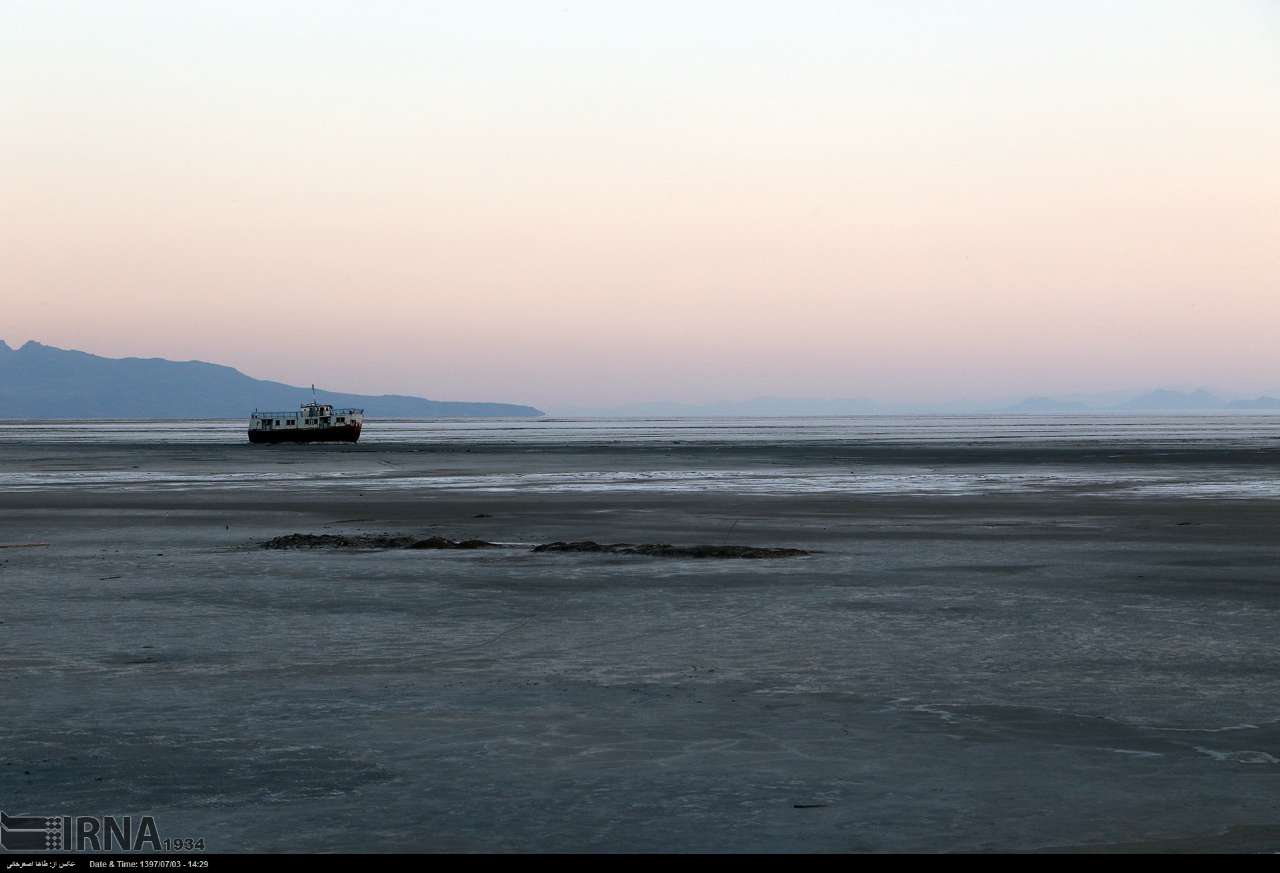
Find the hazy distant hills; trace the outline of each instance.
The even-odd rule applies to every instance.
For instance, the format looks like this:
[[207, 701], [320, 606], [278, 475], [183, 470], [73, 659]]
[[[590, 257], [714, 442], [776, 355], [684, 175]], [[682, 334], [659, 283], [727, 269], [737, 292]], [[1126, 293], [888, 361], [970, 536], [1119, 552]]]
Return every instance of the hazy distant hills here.
[[1087, 412], [1092, 408], [1082, 401], [1066, 400], [1049, 397], [1032, 397], [1006, 408], [1002, 412], [1034, 414], [1036, 413]]
[[[15, 419], [247, 418], [254, 409], [291, 410], [312, 396], [311, 389], [252, 378], [230, 367], [196, 361], [178, 362], [157, 358], [110, 358], [28, 342], [15, 351], [0, 339], [0, 418]], [[540, 416], [542, 411], [529, 406], [502, 403], [448, 402], [401, 395], [370, 396], [317, 390], [316, 395], [324, 403], [365, 408], [367, 416], [388, 418]]]
[[555, 410], [562, 415], [620, 417], [718, 417], [823, 416], [897, 414], [1141, 414], [1227, 412], [1280, 412], [1280, 398], [1267, 396], [1245, 399], [1226, 399], [1203, 390], [1183, 392], [1159, 389], [1134, 396], [1120, 392], [1062, 397], [1037, 396], [1003, 407], [962, 400], [924, 404], [894, 403], [852, 398], [793, 398], [764, 397], [729, 402], [687, 403], [660, 401], [603, 407], [575, 407]]
[[[16, 351], [0, 339], [0, 419], [201, 418], [243, 418], [255, 409], [293, 409], [312, 396], [310, 389], [252, 378], [230, 367], [197, 361], [179, 362], [156, 358], [110, 358], [28, 342]], [[1203, 390], [1183, 391], [1160, 389], [1133, 396], [1118, 393], [1029, 398], [1001, 409], [963, 401], [922, 405], [877, 402], [868, 399], [771, 397], [713, 403], [650, 402], [601, 408], [568, 408], [556, 410], [561, 414], [628, 417], [727, 416], [827, 416], [880, 414], [954, 413], [961, 414], [1004, 413], [1039, 414], [1076, 413], [1147, 414], [1221, 412], [1280, 413], [1280, 398], [1269, 396], [1230, 399]], [[370, 417], [525, 417], [545, 414], [530, 406], [503, 403], [438, 401], [403, 395], [368, 396], [319, 390], [315, 393], [323, 402], [364, 408]]]
[[1225, 399], [1202, 389], [1186, 392], [1158, 388], [1117, 403], [1093, 402], [1072, 398], [1037, 397], [1028, 399], [1003, 410], [1007, 412], [1034, 413], [1083, 412], [1146, 413], [1207, 412], [1216, 411], [1280, 411], [1280, 398], [1268, 396], [1242, 399]]
[[606, 407], [577, 407], [557, 411], [567, 415], [611, 417], [759, 417], [782, 416], [834, 416], [885, 413], [885, 408], [869, 400], [846, 399], [761, 397], [747, 400], [701, 403], [686, 403], [670, 401], [645, 402]]

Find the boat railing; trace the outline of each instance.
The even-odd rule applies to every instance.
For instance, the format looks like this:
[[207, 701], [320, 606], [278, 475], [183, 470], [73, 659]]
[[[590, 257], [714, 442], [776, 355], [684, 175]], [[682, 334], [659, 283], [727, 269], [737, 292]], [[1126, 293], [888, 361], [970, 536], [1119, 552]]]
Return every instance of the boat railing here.
[[[284, 411], [280, 412], [264, 411], [255, 411], [251, 415], [256, 418], [291, 418], [314, 417], [309, 413], [304, 413], [300, 411]], [[335, 415], [364, 414], [364, 409], [348, 408], [350, 409], [334, 409], [331, 414]]]

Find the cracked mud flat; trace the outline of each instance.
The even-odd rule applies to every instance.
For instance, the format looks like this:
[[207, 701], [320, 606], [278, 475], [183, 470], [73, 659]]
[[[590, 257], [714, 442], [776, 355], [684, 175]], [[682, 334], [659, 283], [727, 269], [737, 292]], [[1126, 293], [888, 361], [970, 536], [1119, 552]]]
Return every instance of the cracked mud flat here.
[[[183, 486], [79, 489], [74, 483], [0, 492], [0, 544], [49, 544], [0, 551], [0, 672], [8, 703], [0, 727], [0, 809], [31, 814], [154, 814], [162, 837], [204, 836], [213, 850], [571, 850], [1274, 851], [1280, 848], [1280, 508], [1274, 500], [1171, 496], [1113, 499], [1093, 493], [871, 494], [681, 491], [490, 492], [424, 485], [436, 477], [669, 469], [783, 469], [792, 478], [850, 469], [846, 449], [776, 446], [593, 448], [377, 447], [256, 452], [242, 446], [0, 441], [0, 472], [182, 473]], [[528, 555], [530, 545], [588, 538], [598, 543], [778, 544], [815, 552], [801, 561], [723, 561], [585, 552]], [[255, 544], [301, 530], [355, 539], [395, 532], [523, 544], [526, 548], [261, 550]], [[1104, 481], [1111, 469], [1097, 451], [1025, 451], [1008, 463], [1041, 476], [1047, 463]], [[1180, 458], [1204, 475], [1277, 477], [1278, 465], [1253, 451]], [[954, 448], [920, 450], [920, 467], [977, 476], [999, 459]], [[413, 480], [413, 487], [362, 490], [364, 473], [389, 468]], [[291, 479], [223, 488], [224, 475], [275, 472]], [[1125, 448], [1125, 475], [1146, 462], [1168, 476], [1166, 461]], [[914, 449], [894, 446], [892, 464], [910, 463]]]

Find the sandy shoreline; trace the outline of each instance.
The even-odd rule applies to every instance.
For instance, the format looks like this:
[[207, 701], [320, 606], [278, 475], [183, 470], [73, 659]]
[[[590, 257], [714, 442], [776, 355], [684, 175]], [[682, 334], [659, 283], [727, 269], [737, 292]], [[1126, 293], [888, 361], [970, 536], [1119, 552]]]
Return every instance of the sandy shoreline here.
[[[213, 849], [475, 850], [962, 850], [1100, 846], [1275, 850], [1272, 780], [1280, 764], [1280, 651], [1274, 639], [1280, 504], [1272, 500], [1116, 499], [1075, 493], [938, 496], [633, 492], [485, 493], [423, 486], [363, 492], [359, 481], [295, 489], [281, 483], [203, 486], [198, 478], [231, 471], [429, 475], [667, 469], [842, 469], [851, 462], [935, 468], [1178, 467], [1269, 475], [1276, 455], [1258, 447], [581, 446], [528, 450], [482, 443], [254, 453], [241, 446], [0, 443], [0, 472], [127, 470], [191, 473], [182, 487], [0, 489], [0, 543], [49, 542], [46, 548], [0, 550], [0, 576], [9, 604], [0, 620], [0, 667], [9, 693], [0, 778], [8, 812], [154, 814], [165, 837], [204, 836]], [[820, 553], [784, 562], [484, 552], [270, 553], [256, 544], [293, 533], [406, 533], [529, 543], [577, 539], [799, 547]]]

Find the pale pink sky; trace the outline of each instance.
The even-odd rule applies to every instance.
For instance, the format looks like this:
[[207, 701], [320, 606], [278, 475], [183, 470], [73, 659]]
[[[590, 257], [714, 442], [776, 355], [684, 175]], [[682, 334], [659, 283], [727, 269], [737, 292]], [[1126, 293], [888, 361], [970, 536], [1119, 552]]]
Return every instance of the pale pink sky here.
[[567, 405], [788, 395], [934, 400], [1185, 384], [1251, 392], [1280, 387], [1280, 7], [1266, 2], [1174, 3], [643, 4], [83, 3], [16, 1], [0, 7], [0, 337], [16, 345], [28, 339], [105, 354], [197, 358], [230, 364], [257, 376], [348, 390]]

